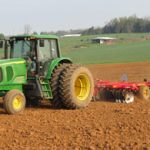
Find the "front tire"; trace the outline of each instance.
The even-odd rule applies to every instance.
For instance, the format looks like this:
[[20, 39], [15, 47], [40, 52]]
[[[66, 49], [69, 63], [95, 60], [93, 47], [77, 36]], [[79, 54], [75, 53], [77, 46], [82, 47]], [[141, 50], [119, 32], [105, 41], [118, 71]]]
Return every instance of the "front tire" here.
[[17, 90], [12, 90], [8, 92], [7, 93], [4, 98], [4, 108], [8, 114], [16, 114], [22, 112], [24, 109], [26, 104], [26, 100], [24, 95], [21, 91]]
[[93, 78], [90, 72], [86, 67], [75, 65], [71, 65], [65, 69], [62, 74], [60, 78], [60, 91], [59, 91], [61, 99], [65, 106], [65, 107], [70, 108], [81, 108], [85, 107], [89, 104], [92, 99], [94, 89], [94, 85]]

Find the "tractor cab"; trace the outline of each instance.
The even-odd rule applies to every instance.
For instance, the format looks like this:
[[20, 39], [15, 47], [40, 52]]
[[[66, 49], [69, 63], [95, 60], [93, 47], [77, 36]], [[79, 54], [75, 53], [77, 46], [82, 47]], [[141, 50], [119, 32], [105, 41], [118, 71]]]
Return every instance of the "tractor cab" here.
[[53, 96], [52, 93], [50, 82], [51, 77], [55, 68], [60, 64], [65, 62], [70, 63], [70, 59], [61, 57], [60, 56], [59, 46], [58, 41], [58, 37], [54, 35], [19, 35], [21, 36], [16, 36], [10, 37], [10, 52], [8, 52], [8, 58], [11, 59], [21, 58], [25, 60], [26, 62], [27, 82], [24, 86], [23, 84], [23, 90], [27, 99], [52, 99]]
[[50, 35], [52, 36], [42, 35], [25, 35], [21, 36], [15, 36], [10, 38], [10, 58], [23, 58], [26, 60], [27, 64], [27, 68], [28, 76], [34, 76], [38, 74], [38, 75], [42, 76], [46, 76], [48, 69], [49, 65], [52, 61], [53, 60], [59, 57], [60, 57], [58, 42], [58, 38], [56, 36]]

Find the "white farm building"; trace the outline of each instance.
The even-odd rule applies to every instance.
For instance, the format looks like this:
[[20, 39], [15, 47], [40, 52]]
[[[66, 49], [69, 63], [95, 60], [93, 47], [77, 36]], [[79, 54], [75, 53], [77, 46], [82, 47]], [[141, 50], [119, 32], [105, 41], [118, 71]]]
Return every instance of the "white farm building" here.
[[117, 40], [116, 38], [108, 37], [97, 37], [92, 39], [92, 43], [97, 43], [102, 44], [106, 43], [107, 44], [111, 44]]

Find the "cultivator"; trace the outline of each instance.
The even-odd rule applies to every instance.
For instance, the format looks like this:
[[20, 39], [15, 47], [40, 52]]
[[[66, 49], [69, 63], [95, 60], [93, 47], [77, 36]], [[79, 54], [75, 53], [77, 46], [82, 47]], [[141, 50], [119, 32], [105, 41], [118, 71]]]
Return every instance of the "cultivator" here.
[[149, 86], [150, 88], [150, 82], [143, 82], [139, 83], [135, 82], [123, 82], [125, 81], [119, 82], [114, 82], [98, 80], [97, 82], [96, 80], [95, 86], [94, 97], [93, 95], [94, 100], [109, 100], [118, 102], [123, 103], [130, 103], [134, 101], [135, 94], [137, 96], [138, 96], [143, 99], [148, 100], [150, 97], [150, 91]]

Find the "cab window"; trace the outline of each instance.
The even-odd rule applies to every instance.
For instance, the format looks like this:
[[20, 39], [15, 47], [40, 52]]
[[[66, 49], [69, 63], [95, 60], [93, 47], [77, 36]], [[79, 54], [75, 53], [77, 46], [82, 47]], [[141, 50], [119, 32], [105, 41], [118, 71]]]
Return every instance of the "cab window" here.
[[11, 46], [11, 58], [17, 58], [21, 57], [23, 58], [27, 56], [31, 57], [31, 55], [35, 50], [35, 46], [36, 44], [34, 40], [15, 40], [17, 41], [12, 41]]
[[38, 40], [38, 44], [39, 56], [39, 61], [47, 61], [51, 59], [53, 59], [58, 57], [58, 48], [57, 41], [54, 39], [48, 40], [50, 39], [40, 39], [42, 40]]
[[55, 40], [50, 40], [51, 49], [51, 53], [53, 58], [57, 58], [58, 56], [58, 48], [57, 41]]
[[50, 59], [51, 58], [50, 47], [50, 41], [48, 40], [42, 40], [44, 39], [38, 41], [39, 57], [39, 61], [46, 61]]

